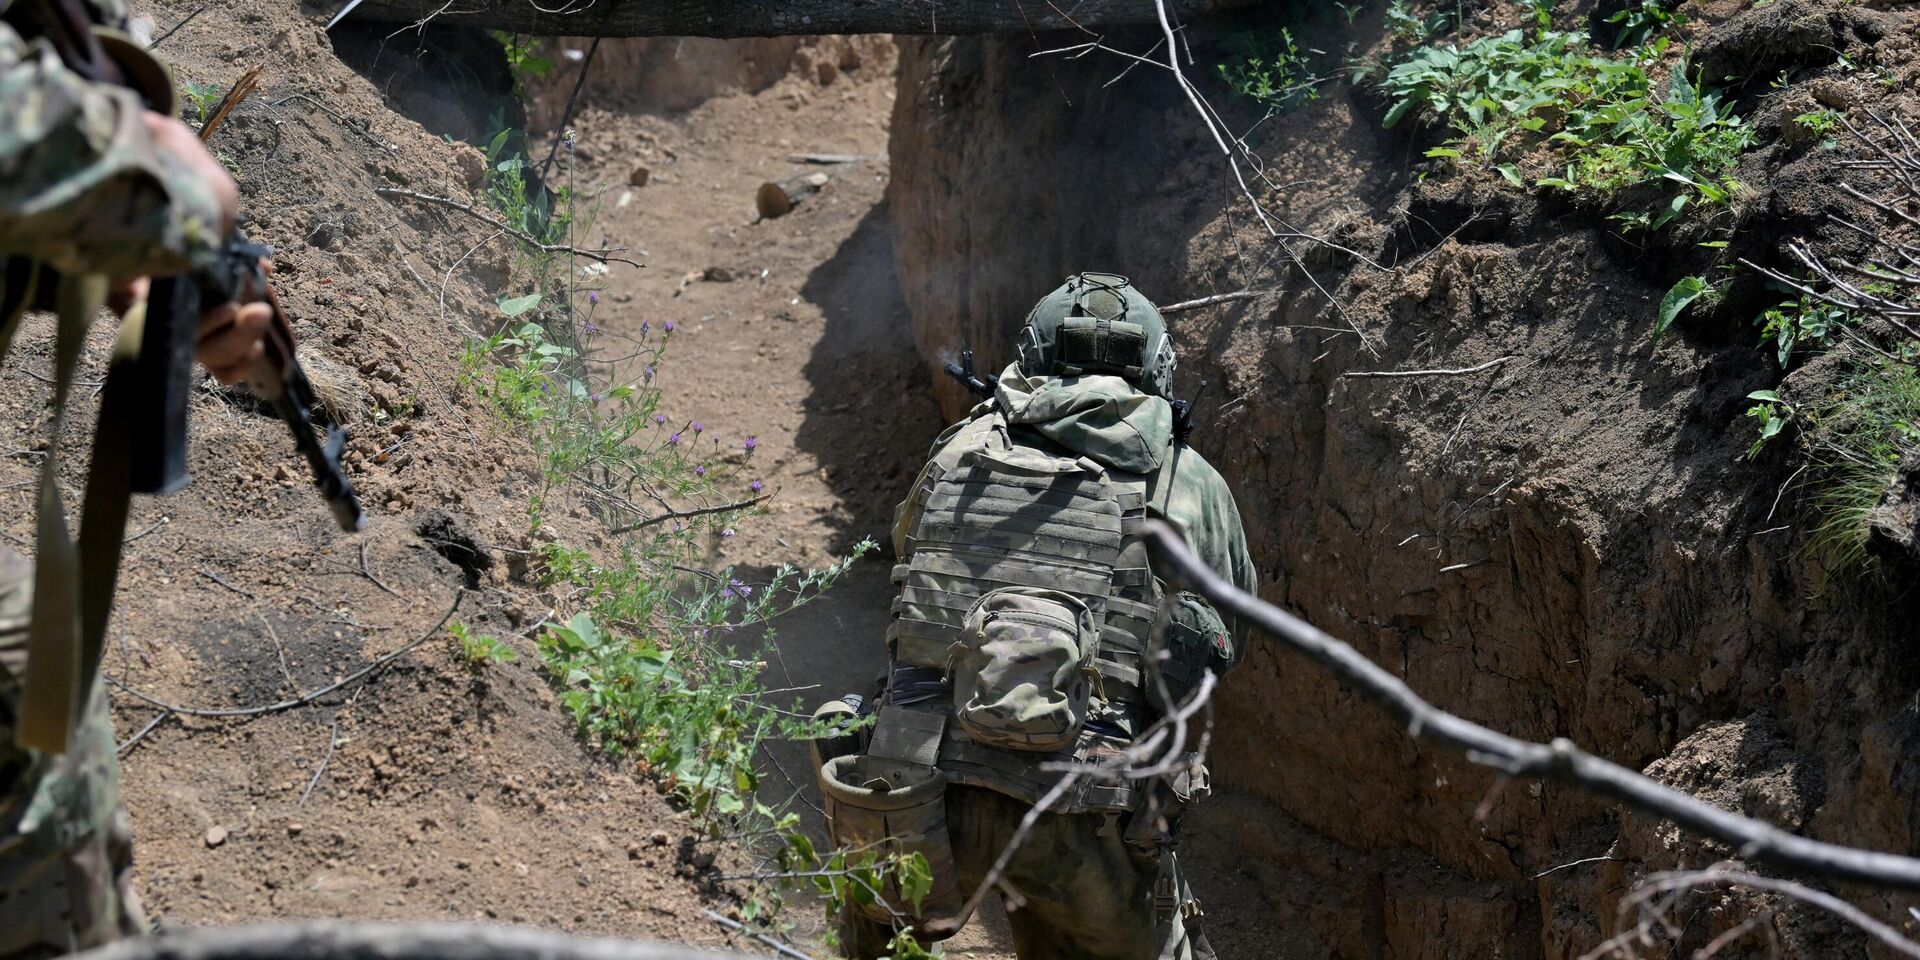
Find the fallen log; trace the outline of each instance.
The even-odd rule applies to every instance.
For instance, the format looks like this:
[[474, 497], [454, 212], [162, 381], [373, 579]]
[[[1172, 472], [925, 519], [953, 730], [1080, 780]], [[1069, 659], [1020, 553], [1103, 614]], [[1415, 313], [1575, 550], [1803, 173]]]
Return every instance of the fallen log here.
[[[1015, 0], [647, 0], [643, 2], [537, 3], [532, 0], [479, 0], [473, 3], [448, 4], [441, 0], [366, 0], [351, 17], [410, 23], [437, 21], [534, 35], [628, 37], [633, 36], [680, 36], [733, 37], [873, 33], [890, 34], [970, 34], [1089, 29], [1157, 23], [1155, 4], [1141, 0], [1080, 0], [1072, 5]], [[1247, 5], [1251, 0], [1167, 0], [1168, 14], [1183, 19]]]
[[778, 218], [790, 212], [807, 198], [821, 190], [829, 181], [828, 174], [816, 172], [783, 180], [763, 183], [757, 191], [755, 201], [759, 214], [766, 219]]

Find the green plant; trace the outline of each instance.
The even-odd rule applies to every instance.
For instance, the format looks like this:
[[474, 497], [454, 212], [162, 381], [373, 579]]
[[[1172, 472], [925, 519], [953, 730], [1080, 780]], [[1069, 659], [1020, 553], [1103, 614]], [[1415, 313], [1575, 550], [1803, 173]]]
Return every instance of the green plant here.
[[1679, 315], [1689, 304], [1712, 289], [1705, 277], [1695, 275], [1684, 277], [1675, 283], [1664, 296], [1658, 307], [1655, 325], [1652, 332], [1651, 340], [1656, 343]]
[[1392, 104], [1384, 121], [1389, 128], [1415, 116], [1450, 129], [1455, 136], [1429, 156], [1478, 158], [1514, 183], [1526, 183], [1522, 167], [1549, 172], [1531, 178], [1535, 186], [1613, 197], [1632, 187], [1657, 198], [1645, 208], [1619, 211], [1612, 218], [1630, 228], [1658, 229], [1695, 203], [1722, 204], [1730, 202], [1738, 186], [1727, 175], [1754, 135], [1717, 92], [1698, 85], [1675, 63], [1663, 94], [1657, 96], [1647, 68], [1663, 59], [1669, 40], [1661, 37], [1618, 59], [1590, 52], [1586, 37], [1544, 26], [1551, 16], [1537, 7], [1541, 27], [1477, 39], [1467, 44], [1416, 48], [1388, 71], [1382, 85]]
[[460, 621], [453, 621], [448, 628], [458, 646], [462, 658], [471, 665], [479, 665], [503, 663], [517, 659], [517, 654], [513, 649], [492, 635], [473, 633], [468, 625]]
[[1217, 72], [1235, 95], [1249, 99], [1271, 110], [1282, 111], [1296, 108], [1317, 98], [1319, 85], [1326, 79], [1315, 72], [1298, 46], [1290, 29], [1283, 27], [1270, 33], [1249, 31], [1231, 34], [1220, 44], [1229, 57], [1216, 65]]
[[1811, 494], [1807, 501], [1816, 519], [1809, 545], [1820, 555], [1830, 576], [1862, 572], [1868, 563], [1869, 516], [1898, 472], [1902, 460], [1920, 450], [1920, 375], [1910, 361], [1863, 354], [1855, 357], [1830, 393], [1807, 418]]
[[1408, 45], [1424, 44], [1433, 37], [1457, 25], [1458, 7], [1444, 3], [1423, 17], [1413, 12], [1407, 0], [1392, 0], [1385, 13], [1385, 20], [1388, 33], [1398, 42]]
[[197, 125], [204, 124], [223, 94], [223, 87], [216, 83], [188, 81], [181, 84], [179, 88], [184, 98], [183, 108], [190, 105], [194, 111], [193, 122]]
[[1688, 19], [1683, 13], [1670, 8], [1672, 0], [1642, 0], [1637, 7], [1628, 7], [1613, 14], [1606, 22], [1616, 27], [1617, 31], [1612, 41], [1612, 48], [1617, 49], [1644, 43], [1654, 36], [1675, 30], [1687, 23]]
[[1858, 325], [1858, 319], [1839, 308], [1807, 295], [1764, 311], [1759, 321], [1762, 325], [1761, 344], [1774, 344], [1776, 358], [1782, 368], [1790, 368], [1795, 353], [1819, 352], [1830, 348], [1847, 329]]
[[553, 62], [537, 54], [539, 38], [520, 36], [502, 31], [493, 31], [492, 36], [501, 46], [514, 86], [516, 96], [525, 97], [527, 81], [548, 75], [555, 66]]
[[1787, 425], [1793, 421], [1794, 409], [1777, 392], [1770, 390], [1762, 390], [1749, 393], [1747, 399], [1758, 402], [1746, 411], [1745, 415], [1758, 421], [1758, 437], [1747, 452], [1748, 459], [1755, 458], [1774, 437], [1780, 434]]
[[1841, 115], [1830, 108], [1801, 114], [1793, 117], [1793, 122], [1817, 137], [1825, 137], [1840, 125]]

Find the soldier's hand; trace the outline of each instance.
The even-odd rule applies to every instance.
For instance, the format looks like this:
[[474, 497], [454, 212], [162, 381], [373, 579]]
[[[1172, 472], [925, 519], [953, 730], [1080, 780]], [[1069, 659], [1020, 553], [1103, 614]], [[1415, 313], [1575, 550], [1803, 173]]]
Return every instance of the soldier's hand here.
[[269, 384], [277, 377], [278, 373], [266, 358], [263, 339], [272, 322], [272, 310], [265, 302], [243, 304], [227, 303], [208, 310], [202, 315], [196, 357], [222, 384], [229, 385], [244, 380], [251, 384]]
[[219, 225], [219, 236], [224, 236], [233, 228], [238, 211], [238, 189], [230, 175], [211, 154], [187, 125], [175, 118], [148, 110], [142, 117], [150, 137], [160, 151], [168, 154], [201, 179], [219, 206], [222, 219]]

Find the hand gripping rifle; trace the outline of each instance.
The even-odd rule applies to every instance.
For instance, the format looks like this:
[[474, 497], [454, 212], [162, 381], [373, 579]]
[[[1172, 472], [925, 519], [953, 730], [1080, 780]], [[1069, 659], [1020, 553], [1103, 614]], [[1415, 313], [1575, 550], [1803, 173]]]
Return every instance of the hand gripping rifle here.
[[[943, 369], [951, 377], [977, 396], [989, 401], [997, 399], [997, 378], [990, 374], [983, 377], [977, 374], [974, 367], [974, 351], [966, 350], [961, 353], [959, 361], [947, 360], [943, 362]], [[1198, 398], [1198, 393], [1194, 400], [1169, 399], [1174, 415], [1174, 438], [1177, 443], [1186, 444], [1194, 429], [1194, 405]], [[1204, 392], [1207, 384], [1203, 381], [1199, 391]]]
[[[273, 318], [264, 339], [265, 355], [277, 374], [270, 382], [248, 385], [286, 421], [341, 529], [362, 530], [364, 515], [338, 459], [346, 437], [336, 426], [321, 443], [312, 421], [313, 388], [297, 360], [290, 325], [267, 278], [264, 259], [272, 252], [234, 229], [215, 254], [189, 275], [155, 280], [145, 303], [127, 310], [101, 395], [99, 417], [78, 540], [68, 534], [55, 476], [61, 415], [57, 409], [40, 491], [33, 620], [28, 650], [33, 682], [26, 684], [15, 737], [22, 746], [64, 752], [77, 717], [91, 695], [113, 602], [131, 493], [169, 493], [187, 483], [187, 410], [193, 387], [193, 365], [200, 317], [205, 307], [228, 303], [267, 303]], [[127, 38], [94, 27], [79, 0], [21, 0], [7, 18], [26, 27], [23, 35], [45, 39], [69, 69], [93, 82], [126, 86], [140, 92], [150, 108], [171, 114], [174, 90], [164, 68]], [[59, 276], [56, 399], [65, 401], [84, 332], [104, 297], [104, 277]]]

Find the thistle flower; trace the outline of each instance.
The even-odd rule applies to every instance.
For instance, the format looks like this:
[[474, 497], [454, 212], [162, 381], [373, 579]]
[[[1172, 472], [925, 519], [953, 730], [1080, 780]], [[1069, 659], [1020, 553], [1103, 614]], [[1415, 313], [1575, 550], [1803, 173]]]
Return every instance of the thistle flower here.
[[657, 412], [652, 419], [658, 425], [663, 425], [667, 420], [666, 415]]
[[644, 369], [643, 374], [644, 381], [650, 383], [655, 375], [655, 366], [649, 366]]
[[589, 321], [584, 324], [584, 330], [589, 336], [596, 335], [598, 331], [597, 326], [590, 321]]
[[682, 436], [680, 432], [672, 433], [667, 441], [669, 445], [677, 445], [681, 442]]
[[743, 599], [751, 595], [753, 588], [736, 578], [731, 578], [725, 592], [729, 595]]
[[692, 431], [696, 436], [700, 434], [704, 431], [704, 423], [696, 420], [692, 423], [691, 427]]
[[651, 328], [650, 321], [643, 321], [640, 326], [639, 331], [640, 335], [643, 339], [649, 335]]
[[676, 328], [674, 321], [668, 320], [663, 323], [662, 327], [663, 331], [670, 334], [674, 332]]
[[744, 450], [751, 454], [757, 447], [757, 438], [753, 436], [748, 436], [743, 443]]
[[[588, 292], [588, 300], [590, 304], [597, 305], [600, 300], [600, 293], [596, 290]], [[589, 328], [591, 328], [591, 324], [589, 324]]]
[[757, 494], [761, 493], [764, 488], [762, 481], [756, 479], [749, 484], [749, 488], [752, 493]]
[[697, 477], [704, 477], [707, 472], [707, 467], [704, 464], [696, 466], [694, 472]]

